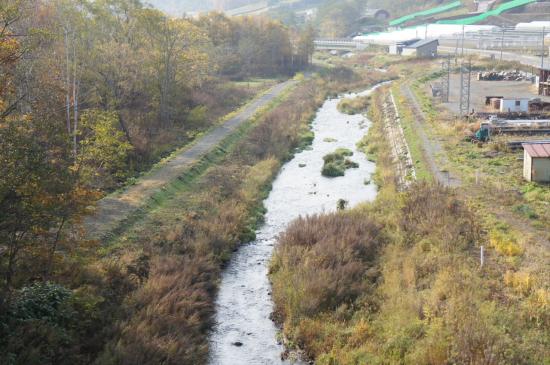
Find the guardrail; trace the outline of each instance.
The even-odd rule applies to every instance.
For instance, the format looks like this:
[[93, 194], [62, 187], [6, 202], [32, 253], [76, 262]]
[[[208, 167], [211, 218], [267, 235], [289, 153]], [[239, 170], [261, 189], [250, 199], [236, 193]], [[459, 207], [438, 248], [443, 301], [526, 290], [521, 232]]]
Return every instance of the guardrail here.
[[332, 50], [353, 50], [360, 49], [367, 46], [359, 42], [355, 41], [352, 39], [317, 39], [319, 40], [314, 40], [314, 44], [316, 49]]
[[[505, 29], [486, 31], [488, 30], [483, 30], [475, 32], [464, 32], [464, 42], [470, 44], [475, 44], [476, 48], [483, 49], [536, 49], [534, 50], [542, 49], [542, 31], [531, 31], [517, 30], [513, 28], [503, 28]], [[454, 35], [443, 35], [439, 37], [440, 41], [455, 42], [462, 42], [462, 34], [456, 34]], [[546, 36], [549, 33], [545, 32]]]

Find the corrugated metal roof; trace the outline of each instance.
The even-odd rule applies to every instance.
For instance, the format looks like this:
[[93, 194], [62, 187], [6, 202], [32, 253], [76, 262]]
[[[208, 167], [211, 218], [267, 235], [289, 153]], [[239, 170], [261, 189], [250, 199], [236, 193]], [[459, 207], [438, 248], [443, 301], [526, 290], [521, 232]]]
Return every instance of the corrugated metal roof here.
[[417, 48], [436, 42], [439, 44], [439, 43], [437, 39], [425, 39], [417, 41], [417, 42], [406, 47], [404, 48]]
[[522, 145], [525, 151], [533, 158], [550, 158], [550, 143], [524, 143]]

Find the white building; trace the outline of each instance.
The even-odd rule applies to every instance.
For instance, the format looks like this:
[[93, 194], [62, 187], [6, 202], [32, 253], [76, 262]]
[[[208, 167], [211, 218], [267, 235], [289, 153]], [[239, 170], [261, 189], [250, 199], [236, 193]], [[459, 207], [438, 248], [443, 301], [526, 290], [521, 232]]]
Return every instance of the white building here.
[[529, 100], [531, 99], [525, 98], [502, 98], [500, 102], [500, 112], [504, 113], [515, 112], [529, 112]]
[[531, 143], [523, 143], [524, 153], [524, 167], [523, 172], [524, 178], [528, 181], [543, 183], [550, 183], [550, 143], [538, 143], [535, 142]]
[[394, 55], [401, 55], [403, 52], [404, 47], [409, 46], [421, 40], [417, 38], [413, 38], [415, 39], [411, 39], [397, 42], [389, 45], [389, 54]]
[[436, 57], [438, 52], [439, 41], [436, 39], [425, 39], [403, 47], [402, 54], [404, 56], [414, 56], [420, 58], [429, 58]]

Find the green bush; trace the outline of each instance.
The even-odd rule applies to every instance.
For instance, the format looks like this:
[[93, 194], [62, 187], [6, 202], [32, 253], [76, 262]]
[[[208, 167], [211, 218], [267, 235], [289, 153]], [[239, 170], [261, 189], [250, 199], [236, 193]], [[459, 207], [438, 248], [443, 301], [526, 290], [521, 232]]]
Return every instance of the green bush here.
[[352, 115], [358, 114], [366, 112], [369, 106], [371, 101], [370, 96], [361, 96], [357, 97], [351, 98], [346, 98], [341, 101], [338, 105], [338, 110], [343, 113], [347, 114]]
[[38, 283], [25, 287], [14, 293], [11, 301], [0, 317], [0, 353], [2, 353], [0, 364], [8, 364], [43, 365], [54, 364], [67, 365], [87, 362], [87, 357], [81, 353], [82, 347], [86, 348], [94, 342], [94, 327], [101, 323], [97, 306], [102, 301], [99, 297], [92, 301], [90, 296], [81, 294], [76, 295], [70, 290], [58, 284], [48, 283]]
[[337, 177], [344, 176], [345, 174], [345, 168], [339, 164], [332, 162], [328, 163], [325, 163], [322, 170], [322, 175], [328, 177]]
[[352, 168], [358, 168], [359, 164], [346, 158], [353, 155], [353, 153], [350, 149], [340, 148], [335, 151], [335, 152], [328, 154], [323, 157], [324, 165], [321, 172], [323, 176], [330, 177], [337, 177], [345, 175], [345, 170]]

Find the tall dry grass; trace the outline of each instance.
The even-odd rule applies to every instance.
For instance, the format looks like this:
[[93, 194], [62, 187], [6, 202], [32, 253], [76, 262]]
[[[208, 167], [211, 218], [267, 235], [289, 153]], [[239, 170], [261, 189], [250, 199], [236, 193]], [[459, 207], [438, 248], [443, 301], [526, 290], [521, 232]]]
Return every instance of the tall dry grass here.
[[221, 162], [212, 166], [195, 181], [181, 188], [166, 205], [153, 210], [134, 232], [131, 244], [127, 242], [119, 254], [126, 261], [144, 250], [150, 259], [148, 278], [140, 285], [126, 294], [120, 318], [114, 325], [112, 338], [97, 361], [98, 364], [200, 364], [206, 362], [208, 351], [208, 332], [212, 324], [213, 306], [220, 270], [240, 243], [254, 239], [254, 232], [263, 215], [262, 201], [282, 162], [290, 157], [294, 150], [302, 145], [308, 136], [309, 124], [325, 96], [326, 82], [321, 79], [313, 79], [298, 86], [285, 101], [265, 113], [239, 141], [230, 147]]
[[[524, 274], [506, 273], [506, 284], [514, 289], [513, 295], [522, 295], [525, 299], [517, 301], [508, 299], [504, 285], [499, 283], [500, 273], [493, 269], [479, 270], [478, 245], [487, 241], [474, 211], [452, 191], [439, 185], [415, 184], [404, 194], [389, 194], [386, 190], [377, 202], [348, 212], [300, 219], [282, 236], [273, 264], [274, 299], [290, 345], [298, 345], [319, 364], [540, 364], [550, 357], [547, 323], [540, 311], [548, 302], [543, 291], [532, 289]], [[376, 235], [367, 235], [369, 242], [361, 239], [365, 232], [361, 227], [376, 227]], [[368, 247], [367, 252], [357, 247]]]

